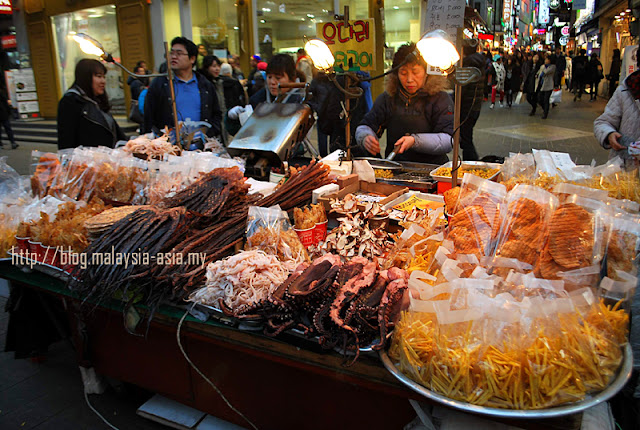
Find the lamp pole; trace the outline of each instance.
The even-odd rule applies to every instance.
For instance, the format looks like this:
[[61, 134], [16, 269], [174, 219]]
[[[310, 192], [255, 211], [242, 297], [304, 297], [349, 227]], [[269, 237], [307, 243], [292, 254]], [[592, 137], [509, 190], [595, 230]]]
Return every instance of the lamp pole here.
[[[460, 143], [460, 113], [462, 101], [462, 85], [455, 80], [455, 90], [454, 113], [454, 134], [453, 139], [454, 143], [453, 148], [453, 155], [451, 177], [452, 175], [452, 188], [457, 186], [459, 149]], [[463, 28], [459, 27], [457, 30], [456, 47], [460, 54], [460, 58], [459, 62], [461, 67], [464, 55], [462, 46], [464, 37]]]

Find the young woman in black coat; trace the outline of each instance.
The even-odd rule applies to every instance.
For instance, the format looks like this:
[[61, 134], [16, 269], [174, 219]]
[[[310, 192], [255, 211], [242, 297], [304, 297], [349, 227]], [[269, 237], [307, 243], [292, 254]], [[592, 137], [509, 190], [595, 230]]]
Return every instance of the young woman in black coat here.
[[107, 69], [101, 62], [93, 59], [83, 59], [78, 62], [75, 71], [75, 81], [60, 101], [58, 107], [57, 127], [58, 135], [58, 149], [73, 148], [80, 146], [100, 146], [113, 147], [118, 140], [129, 140], [110, 113], [110, 104], [105, 90]]

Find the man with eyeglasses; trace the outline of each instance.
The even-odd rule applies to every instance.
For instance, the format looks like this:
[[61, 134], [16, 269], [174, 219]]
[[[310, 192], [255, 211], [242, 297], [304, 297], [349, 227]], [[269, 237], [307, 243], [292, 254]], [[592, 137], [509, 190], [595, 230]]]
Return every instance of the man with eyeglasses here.
[[[168, 61], [174, 73], [173, 81], [174, 85], [178, 121], [185, 121], [189, 118], [193, 121], [205, 121], [212, 125], [207, 132], [208, 137], [219, 136], [221, 132], [221, 121], [222, 115], [213, 86], [209, 80], [193, 70], [198, 54], [198, 48], [192, 41], [182, 37], [177, 37], [172, 40]], [[166, 126], [173, 128], [174, 124], [172, 113], [169, 83], [167, 77], [160, 77], [153, 80], [146, 95], [144, 110], [144, 132], [154, 131], [157, 135]]]

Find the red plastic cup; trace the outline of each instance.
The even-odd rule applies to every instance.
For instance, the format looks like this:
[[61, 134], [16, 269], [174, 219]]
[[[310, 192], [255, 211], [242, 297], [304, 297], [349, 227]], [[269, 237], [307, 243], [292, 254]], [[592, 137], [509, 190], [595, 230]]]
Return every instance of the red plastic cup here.
[[41, 242], [31, 241], [33, 240], [28, 240], [29, 250], [30, 254], [30, 258], [40, 262], [42, 261], [44, 255]]
[[27, 237], [18, 237], [16, 236], [17, 245], [16, 247], [18, 252], [21, 251], [25, 251], [29, 250], [29, 246], [28, 241], [31, 238]]
[[314, 244], [317, 244], [325, 240], [327, 235], [327, 225], [328, 221], [325, 221], [321, 223], [316, 223], [314, 231]]
[[313, 245], [314, 243], [314, 239], [315, 225], [314, 227], [307, 229], [301, 230], [303, 229], [294, 229], [304, 247], [308, 247]]
[[58, 248], [42, 245], [43, 251], [44, 251], [43, 258], [44, 263], [55, 267], [59, 267], [59, 253]]

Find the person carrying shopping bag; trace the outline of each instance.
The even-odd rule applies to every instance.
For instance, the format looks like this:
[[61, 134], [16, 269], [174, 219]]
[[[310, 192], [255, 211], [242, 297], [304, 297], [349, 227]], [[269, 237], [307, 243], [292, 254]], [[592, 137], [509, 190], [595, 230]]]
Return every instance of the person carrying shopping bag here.
[[550, 105], [550, 97], [554, 87], [555, 64], [552, 63], [556, 60], [550, 55], [546, 55], [544, 65], [541, 66], [536, 76], [536, 89], [538, 102], [543, 109], [543, 114], [542, 119], [547, 119]]
[[502, 62], [502, 58], [498, 53], [494, 57], [494, 61], [491, 68], [492, 86], [491, 102], [490, 109], [493, 109], [495, 106], [496, 92], [500, 94], [500, 107], [503, 107], [504, 95], [504, 88], [506, 75], [506, 71], [504, 66]]

